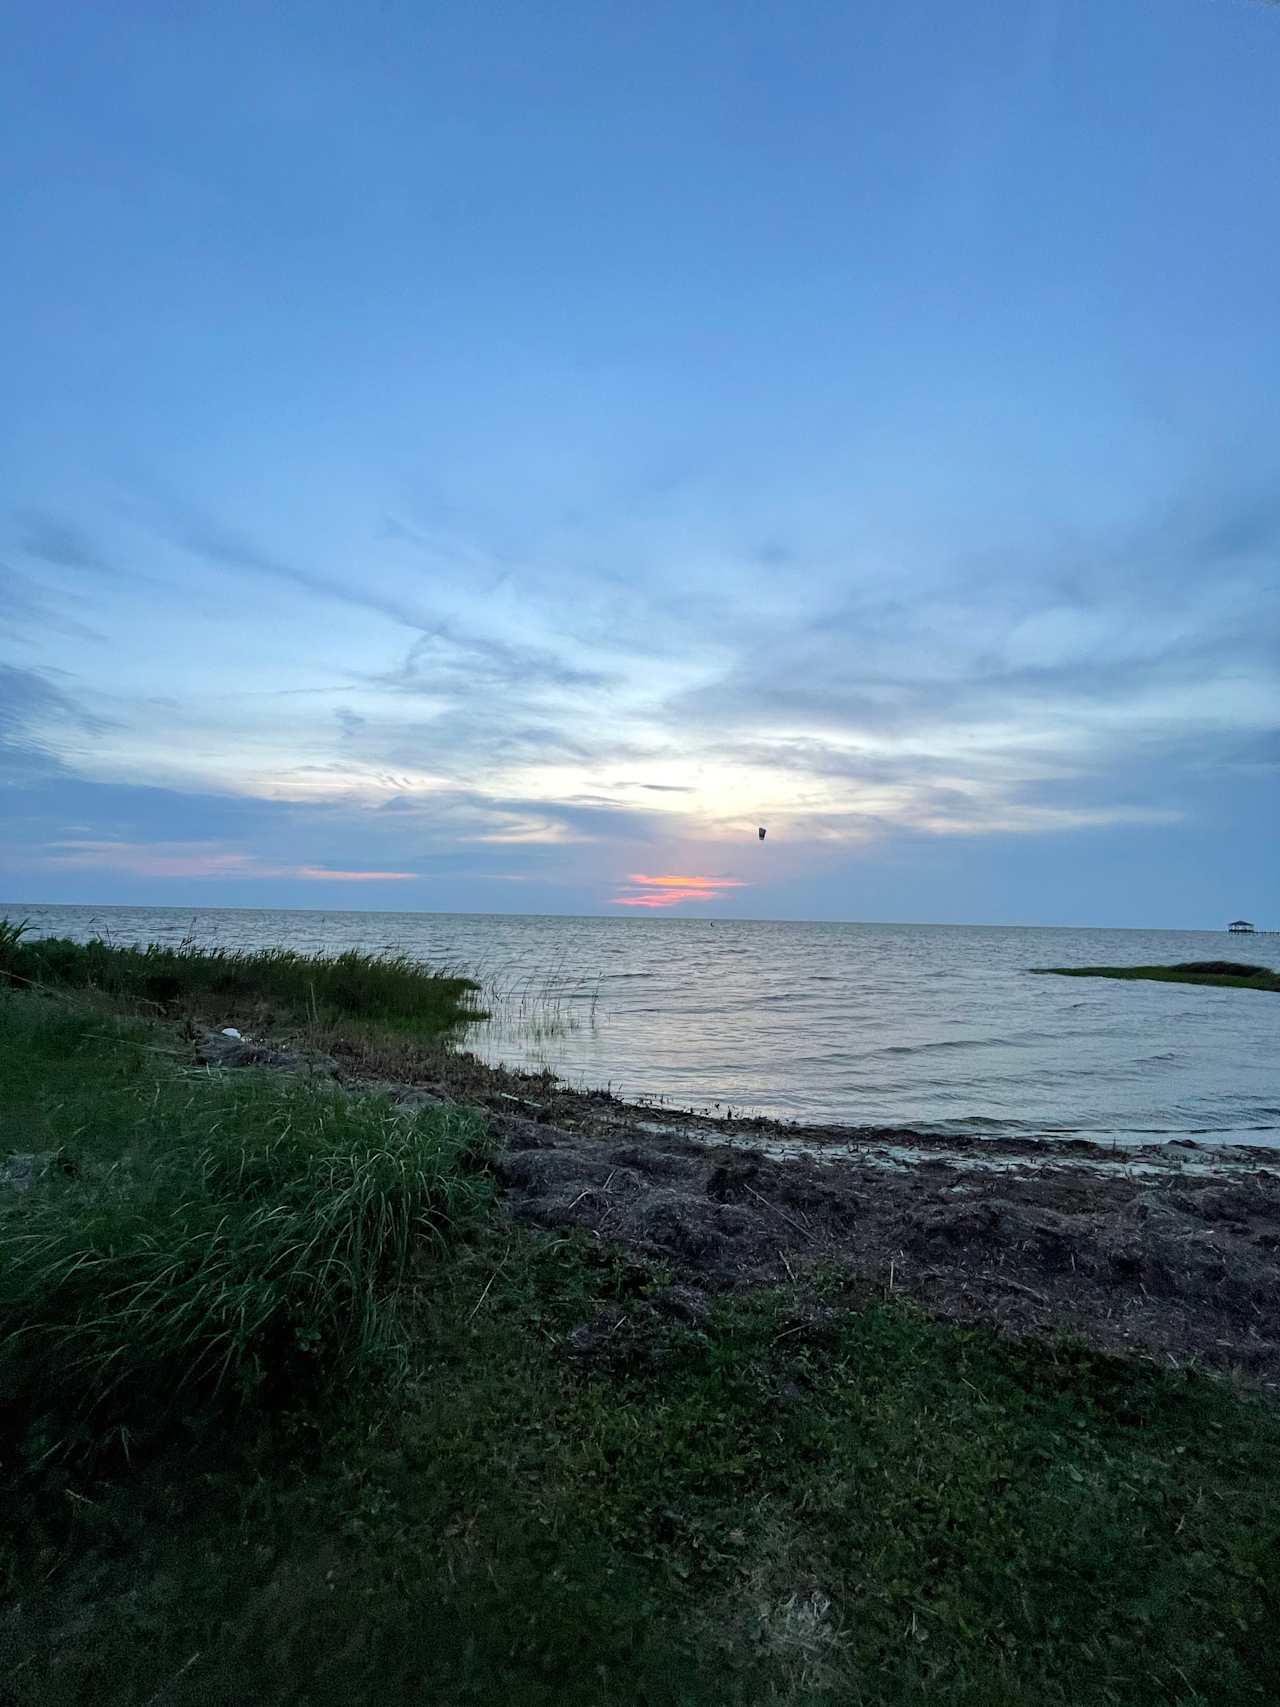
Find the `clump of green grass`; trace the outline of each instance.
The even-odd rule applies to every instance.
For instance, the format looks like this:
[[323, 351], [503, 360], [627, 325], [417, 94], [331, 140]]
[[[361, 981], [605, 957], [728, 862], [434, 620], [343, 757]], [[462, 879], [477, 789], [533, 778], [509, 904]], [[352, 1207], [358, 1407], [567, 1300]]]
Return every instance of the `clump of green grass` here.
[[4, 970], [17, 949], [28, 928], [27, 921], [14, 921], [7, 919], [0, 919], [0, 971]]
[[[31, 1453], [61, 1455], [119, 1440], [178, 1405], [237, 1406], [252, 1397], [311, 1393], [362, 1369], [389, 1369], [403, 1345], [402, 1301], [413, 1259], [442, 1252], [454, 1227], [474, 1217], [489, 1193], [472, 1161], [481, 1137], [475, 1118], [455, 1110], [406, 1117], [381, 1098], [350, 1098], [333, 1089], [262, 1073], [196, 1077], [182, 1070], [157, 1031], [13, 992], [0, 998], [0, 1090], [14, 1088], [6, 1137], [14, 1150], [53, 1149], [57, 1158], [28, 1192], [0, 1192], [0, 1382]], [[30, 1095], [41, 1064], [55, 1055], [68, 1064], [38, 1101]]]
[[1030, 968], [1034, 974], [1162, 981], [1246, 988], [1280, 992], [1280, 973], [1261, 966], [1225, 961], [1206, 961], [1147, 966], [1115, 967]]
[[188, 941], [175, 945], [120, 945], [97, 938], [83, 944], [64, 938], [30, 938], [20, 926], [6, 922], [0, 930], [0, 980], [15, 986], [91, 990], [150, 1011], [190, 1011], [217, 1022], [256, 1014], [269, 1019], [320, 1024], [352, 1020], [434, 1036], [481, 1016], [471, 1003], [479, 985], [464, 976], [434, 971], [405, 953], [367, 953], [355, 950], [317, 957], [286, 949], [243, 950], [200, 947]]

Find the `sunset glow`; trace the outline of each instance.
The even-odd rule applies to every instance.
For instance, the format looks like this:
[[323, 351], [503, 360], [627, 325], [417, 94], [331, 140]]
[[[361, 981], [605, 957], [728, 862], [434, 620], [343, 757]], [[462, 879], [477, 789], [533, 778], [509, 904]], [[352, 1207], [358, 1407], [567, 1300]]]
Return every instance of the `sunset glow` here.
[[706, 902], [720, 899], [723, 892], [747, 886], [741, 879], [692, 876], [634, 874], [626, 880], [632, 891], [613, 898], [614, 905], [646, 909], [668, 908], [687, 902]]
[[1277, 5], [997, 4], [994, 12], [884, 6], [619, 8], [435, 7], [263, 7], [219, 7], [73, 8], [74, 29], [51, 29], [35, 4], [7, 16], [0, 94], [19, 119], [0, 164], [0, 236], [13, 256], [0, 344], [8, 407], [0, 533], [0, 890], [35, 901], [565, 916], [672, 911], [728, 917], [1192, 925], [1279, 912], [1273, 826], [1280, 695], [1278, 232], [1240, 163], [1271, 157]]
[[655, 875], [633, 874], [627, 878], [628, 885], [650, 888], [694, 888], [701, 890], [727, 889], [747, 886], [743, 880], [731, 878], [673, 875]]

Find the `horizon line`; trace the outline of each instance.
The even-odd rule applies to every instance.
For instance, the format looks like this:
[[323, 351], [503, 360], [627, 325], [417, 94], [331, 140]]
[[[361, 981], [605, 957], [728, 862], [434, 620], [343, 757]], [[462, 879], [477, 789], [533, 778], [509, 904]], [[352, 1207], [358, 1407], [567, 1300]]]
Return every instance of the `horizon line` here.
[[[109, 901], [0, 901], [0, 917], [9, 917], [9, 909], [42, 908], [113, 909], [152, 912], [252, 912], [257, 913], [292, 912], [322, 916], [336, 914], [381, 917], [490, 918], [558, 919], [621, 925], [640, 923], [665, 924], [685, 922], [717, 925], [756, 924], [785, 924], [862, 926], [877, 928], [945, 929], [1098, 930], [1143, 932], [1162, 931], [1177, 934], [1229, 934], [1227, 925], [1119, 925], [977, 920], [957, 921], [855, 918], [817, 918], [792, 916], [750, 917], [704, 913], [638, 912], [625, 914], [510, 911], [501, 912], [448, 909], [309, 907], [290, 905], [238, 905], [223, 903], [152, 903]], [[1256, 927], [1254, 935], [1276, 934], [1265, 927]]]

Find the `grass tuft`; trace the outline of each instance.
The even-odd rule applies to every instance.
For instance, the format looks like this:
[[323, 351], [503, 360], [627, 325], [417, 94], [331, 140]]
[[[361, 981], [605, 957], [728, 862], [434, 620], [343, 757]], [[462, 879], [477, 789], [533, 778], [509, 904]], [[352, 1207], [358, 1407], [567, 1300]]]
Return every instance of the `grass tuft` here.
[[111, 1021], [33, 997], [9, 994], [0, 999], [0, 1055], [15, 1066], [12, 1107], [21, 1116], [24, 1078], [56, 1053], [71, 1065], [22, 1148], [42, 1147], [56, 1158], [28, 1190], [0, 1192], [0, 1380], [30, 1456], [61, 1456], [119, 1441], [198, 1395], [218, 1408], [330, 1387], [359, 1368], [390, 1368], [403, 1345], [401, 1300], [414, 1257], [442, 1252], [455, 1223], [473, 1217], [490, 1193], [470, 1161], [481, 1141], [477, 1120], [459, 1110], [402, 1115], [385, 1098], [350, 1098], [331, 1088], [252, 1072], [194, 1078], [134, 1023]]

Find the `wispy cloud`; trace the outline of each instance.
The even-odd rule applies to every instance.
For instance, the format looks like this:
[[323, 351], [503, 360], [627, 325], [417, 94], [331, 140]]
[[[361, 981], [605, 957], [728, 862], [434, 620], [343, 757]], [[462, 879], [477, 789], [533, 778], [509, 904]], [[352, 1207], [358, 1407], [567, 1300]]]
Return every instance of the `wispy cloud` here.
[[42, 509], [24, 509], [16, 513], [19, 547], [28, 555], [57, 568], [96, 573], [110, 572], [112, 566], [101, 548], [81, 525], [66, 517]]
[[[71, 847], [33, 830], [26, 847], [48, 849], [48, 867], [231, 884], [250, 877], [313, 884], [403, 884], [431, 869], [435, 903], [488, 901], [492, 881], [531, 878], [554, 905], [660, 910], [731, 904], [745, 879], [695, 875], [749, 845], [754, 905], [907, 836], [947, 840], [1039, 839], [1193, 821], [1205, 796], [1191, 773], [1221, 780], [1258, 760], [1280, 716], [1270, 651], [1277, 638], [1277, 603], [1267, 570], [1277, 539], [1267, 504], [1244, 505], [1029, 559], [1016, 573], [1004, 561], [938, 557], [927, 573], [874, 576], [858, 563], [814, 567], [793, 602], [786, 586], [755, 587], [756, 555], [710, 555], [706, 573], [601, 576], [571, 611], [545, 563], [485, 580], [484, 598], [377, 563], [351, 588], [280, 558], [246, 534], [200, 517], [167, 528], [208, 563], [260, 581], [247, 591], [210, 576], [218, 640], [194, 639], [184, 586], [169, 590], [175, 616], [162, 630], [149, 605], [146, 647], [137, 640], [136, 609], [118, 616], [122, 657], [136, 644], [148, 691], [131, 697], [127, 673], [97, 680], [92, 705], [110, 707], [114, 727], [83, 716], [68, 690], [95, 667], [77, 657], [78, 677], [30, 671], [0, 676], [0, 732], [10, 773], [171, 790], [169, 822], [104, 820]], [[30, 516], [27, 543], [55, 570], [109, 563], [120, 553], [48, 515]], [[225, 802], [260, 805], [261, 817], [227, 828]], [[358, 607], [393, 617], [406, 635], [346, 617]], [[170, 643], [183, 687], [160, 707]], [[768, 847], [756, 855], [756, 824], [769, 825]], [[601, 887], [619, 869], [637, 873], [611, 890]], [[572, 637], [590, 622], [600, 644]]]
[[463, 632], [455, 622], [439, 620], [413, 644], [401, 665], [375, 679], [376, 684], [405, 694], [438, 694], [446, 686], [519, 688], [526, 691], [535, 687], [602, 687], [610, 681], [609, 673], [578, 660], [569, 661], [547, 648]]
[[67, 689], [43, 672], [21, 668], [0, 662], [0, 780], [16, 781], [63, 770], [62, 754], [70, 743], [101, 733], [107, 726], [106, 721], [82, 707]]
[[644, 909], [664, 909], [690, 902], [703, 903], [719, 899], [729, 891], [747, 886], [743, 880], [721, 877], [693, 876], [671, 874], [657, 875], [635, 874], [629, 876], [623, 893], [613, 898], [613, 905]]
[[71, 612], [72, 607], [87, 608], [86, 600], [52, 590], [5, 563], [0, 563], [0, 633], [15, 641], [26, 643], [43, 631], [99, 642], [105, 637], [90, 624], [79, 621]]
[[412, 881], [418, 877], [417, 872], [377, 870], [344, 870], [315, 865], [278, 863], [249, 852], [209, 844], [176, 842], [144, 844], [102, 840], [77, 840], [50, 844], [47, 851], [49, 865], [57, 867], [102, 870], [132, 877], [222, 879], [261, 878], [289, 879], [306, 882], [369, 883]]

